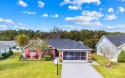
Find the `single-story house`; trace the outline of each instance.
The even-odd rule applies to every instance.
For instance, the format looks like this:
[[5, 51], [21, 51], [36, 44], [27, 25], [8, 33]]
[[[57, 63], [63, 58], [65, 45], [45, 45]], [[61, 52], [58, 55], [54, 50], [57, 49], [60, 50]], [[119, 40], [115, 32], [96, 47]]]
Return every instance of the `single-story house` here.
[[58, 57], [62, 59], [63, 60], [87, 60], [91, 59], [91, 53], [92, 49], [86, 46], [82, 43], [81, 42], [68, 39], [49, 39], [49, 41], [48, 41], [50, 46], [52, 47], [50, 48], [52, 51], [53, 54], [54, 52], [55, 57]]
[[[117, 61], [118, 55], [120, 54], [121, 50], [125, 50], [125, 35], [103, 35], [102, 38], [99, 40], [99, 42], [96, 44], [97, 52], [98, 55], [102, 55], [102, 53], [100, 49], [101, 47], [104, 47], [104, 45], [109, 47], [111, 50], [116, 50], [116, 53], [115, 56], [111, 59], [112, 61]], [[103, 46], [102, 46], [103, 45]]]
[[15, 41], [0, 41], [0, 43], [6, 45], [10, 47], [13, 52], [22, 52], [21, 46], [20, 48]]
[[[68, 39], [48, 39], [48, 44], [49, 44], [48, 48], [48, 52], [52, 54], [54, 57], [58, 57], [62, 59], [63, 60], [90, 60], [91, 58], [91, 53], [92, 49], [86, 46], [82, 43], [81, 42]], [[26, 51], [29, 51], [29, 47], [27, 47], [31, 45], [28, 45], [24, 48], [28, 50]]]
[[9, 52], [10, 48], [9, 46], [4, 44], [0, 43], [0, 55], [1, 57], [2, 53], [7, 52]]

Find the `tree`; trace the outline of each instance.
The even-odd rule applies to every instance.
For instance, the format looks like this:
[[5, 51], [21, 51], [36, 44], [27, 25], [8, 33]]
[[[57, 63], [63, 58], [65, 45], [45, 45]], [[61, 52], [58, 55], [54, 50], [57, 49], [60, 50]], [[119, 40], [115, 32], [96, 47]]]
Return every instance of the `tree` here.
[[80, 39], [80, 32], [77, 30], [71, 30], [69, 33], [69, 37], [68, 35], [69, 39], [79, 41]]
[[116, 55], [118, 51], [116, 47], [112, 45], [107, 42], [102, 42], [102, 43], [101, 47], [99, 47], [101, 54], [105, 57], [106, 61], [106, 65], [104, 66], [108, 67], [111, 67], [111, 59], [113, 59]]
[[23, 47], [28, 44], [30, 39], [29, 38], [29, 37], [24, 34], [20, 35], [19, 35], [15, 37], [15, 40], [20, 47]]
[[50, 29], [50, 32], [48, 34], [48, 38], [52, 38], [56, 39], [60, 38], [62, 30], [55, 26], [54, 27], [51, 31]]
[[117, 62], [125, 62], [125, 51], [123, 50], [122, 50], [119, 55], [117, 60], [119, 61]]
[[48, 48], [49, 44], [48, 46], [47, 40], [32, 40], [31, 43], [32, 43], [30, 47], [32, 50], [38, 49], [39, 53], [39, 59], [40, 61], [43, 53], [44, 51], [47, 55], [48, 51], [47, 53]]
[[68, 38], [68, 31], [65, 30], [61, 32], [61, 38], [66, 39]]

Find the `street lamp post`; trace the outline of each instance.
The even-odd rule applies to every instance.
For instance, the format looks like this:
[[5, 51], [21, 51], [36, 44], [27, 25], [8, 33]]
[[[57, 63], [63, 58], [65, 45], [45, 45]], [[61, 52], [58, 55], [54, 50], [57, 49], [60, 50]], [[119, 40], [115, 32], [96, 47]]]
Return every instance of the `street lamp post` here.
[[57, 62], [57, 76], [58, 74], [58, 60]]

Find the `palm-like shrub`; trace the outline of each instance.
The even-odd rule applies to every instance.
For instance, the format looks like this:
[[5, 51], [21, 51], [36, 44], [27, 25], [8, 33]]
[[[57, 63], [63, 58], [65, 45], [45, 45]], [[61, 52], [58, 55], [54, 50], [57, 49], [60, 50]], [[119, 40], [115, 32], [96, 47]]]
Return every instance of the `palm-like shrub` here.
[[117, 62], [125, 62], [125, 51], [123, 50], [122, 50], [119, 55], [117, 60], [119, 61]]

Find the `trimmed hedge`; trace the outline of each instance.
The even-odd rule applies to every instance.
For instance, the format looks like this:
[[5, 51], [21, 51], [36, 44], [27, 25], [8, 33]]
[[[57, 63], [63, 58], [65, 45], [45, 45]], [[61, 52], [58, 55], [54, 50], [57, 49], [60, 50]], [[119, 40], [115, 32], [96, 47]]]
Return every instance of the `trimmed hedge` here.
[[49, 55], [47, 55], [44, 57], [46, 61], [50, 61], [51, 60], [51, 56]]
[[11, 55], [13, 55], [13, 51], [10, 51]]
[[8, 58], [9, 56], [13, 55], [13, 52], [12, 51], [8, 52], [2, 53], [2, 55], [4, 58]]
[[119, 61], [117, 62], [125, 62], [125, 51], [123, 50], [122, 50], [119, 55], [117, 60]]

